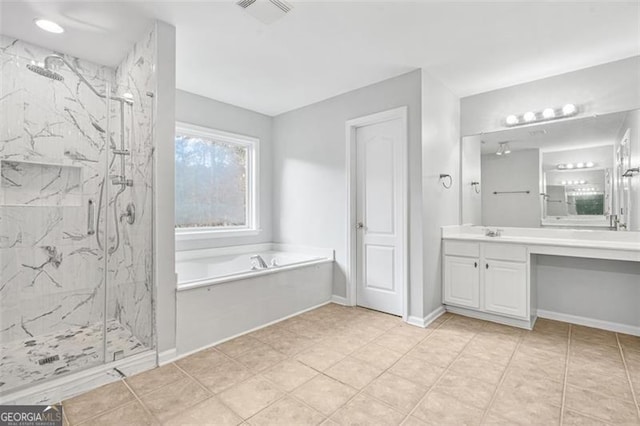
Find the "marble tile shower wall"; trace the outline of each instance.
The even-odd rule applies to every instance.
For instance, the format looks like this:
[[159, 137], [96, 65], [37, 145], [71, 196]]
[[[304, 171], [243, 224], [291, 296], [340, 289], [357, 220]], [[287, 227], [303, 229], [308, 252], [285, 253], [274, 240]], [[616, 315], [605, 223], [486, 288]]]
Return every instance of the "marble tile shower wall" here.
[[[155, 87], [154, 68], [155, 32], [151, 31], [135, 45], [124, 60], [115, 70], [116, 93], [130, 93], [133, 97], [133, 107], [126, 107], [125, 124], [125, 146], [132, 151], [127, 160], [127, 177], [133, 180], [133, 187], [121, 194], [119, 202], [123, 209], [130, 202], [136, 206], [136, 222], [132, 225], [121, 223], [121, 238], [120, 249], [110, 256], [108, 264], [109, 286], [112, 296], [109, 301], [106, 314], [117, 319], [126, 327], [147, 347], [153, 347], [153, 264], [152, 241], [153, 219], [152, 210], [153, 196], [153, 97], [148, 95], [153, 93]], [[110, 172], [118, 174], [119, 166], [117, 160]]]
[[[25, 66], [33, 60], [39, 62], [52, 51], [0, 35], [0, 63], [2, 76], [0, 98], [0, 155], [2, 172], [0, 206], [0, 343], [24, 339], [77, 325], [86, 326], [102, 321], [105, 315], [104, 258], [94, 236], [88, 235], [87, 204], [91, 198], [96, 202], [96, 215], [101, 184], [105, 176], [107, 139], [104, 129], [110, 129], [110, 138], [119, 145], [119, 105], [113, 101], [109, 104], [96, 96], [71, 72], [62, 67], [56, 71], [64, 76], [64, 81], [53, 81], [28, 71]], [[121, 247], [108, 261], [107, 318], [116, 318], [147, 346], [152, 346], [151, 215], [152, 161], [151, 102], [142, 103], [136, 95], [135, 86], [145, 90], [153, 76], [153, 34], [149, 34], [116, 70], [74, 58], [66, 57], [99, 91], [104, 92], [117, 81], [134, 90], [134, 111], [128, 110], [125, 132], [133, 134], [134, 152], [127, 161], [128, 178], [134, 179], [134, 185], [121, 196], [119, 203], [121, 210], [130, 200], [136, 203], [138, 217], [135, 225], [121, 224]], [[114, 244], [112, 208], [107, 219], [104, 205], [98, 226], [102, 233], [107, 225], [109, 236], [107, 246]], [[119, 160], [115, 160], [110, 174], [119, 170]], [[114, 187], [109, 184], [111, 202], [115, 193]]]

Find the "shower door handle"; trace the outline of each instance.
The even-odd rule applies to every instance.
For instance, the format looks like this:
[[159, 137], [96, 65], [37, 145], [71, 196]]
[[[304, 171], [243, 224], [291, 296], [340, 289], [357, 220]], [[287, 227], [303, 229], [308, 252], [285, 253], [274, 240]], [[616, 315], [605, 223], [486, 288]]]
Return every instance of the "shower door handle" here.
[[88, 205], [87, 232], [88, 235], [93, 235], [95, 234], [94, 221], [94, 203], [93, 199], [89, 199], [88, 201]]

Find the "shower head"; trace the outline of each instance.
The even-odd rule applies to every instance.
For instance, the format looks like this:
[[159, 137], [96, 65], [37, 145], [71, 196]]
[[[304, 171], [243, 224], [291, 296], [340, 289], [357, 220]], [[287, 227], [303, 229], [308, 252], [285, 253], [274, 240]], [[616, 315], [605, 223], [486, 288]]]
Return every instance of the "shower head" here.
[[26, 67], [31, 71], [47, 78], [58, 81], [63, 81], [64, 77], [61, 75], [46, 67], [39, 66], [34, 64], [27, 64]]

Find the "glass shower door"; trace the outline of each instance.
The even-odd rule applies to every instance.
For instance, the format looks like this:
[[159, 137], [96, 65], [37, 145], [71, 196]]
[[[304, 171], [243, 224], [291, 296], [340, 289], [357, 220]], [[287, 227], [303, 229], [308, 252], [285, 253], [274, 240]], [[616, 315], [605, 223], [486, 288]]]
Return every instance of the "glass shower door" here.
[[[0, 35], [1, 54], [0, 126], [0, 395], [42, 381], [101, 364], [105, 361], [106, 255], [97, 242], [96, 235], [105, 235], [109, 212], [105, 205], [98, 212], [101, 187], [105, 181], [107, 166], [107, 137], [109, 130], [108, 101], [97, 96], [73, 73], [63, 66], [55, 67], [53, 75], [35, 71], [26, 65], [39, 65], [51, 51]], [[74, 60], [75, 67], [100, 92], [109, 93], [109, 73], [107, 68]]]

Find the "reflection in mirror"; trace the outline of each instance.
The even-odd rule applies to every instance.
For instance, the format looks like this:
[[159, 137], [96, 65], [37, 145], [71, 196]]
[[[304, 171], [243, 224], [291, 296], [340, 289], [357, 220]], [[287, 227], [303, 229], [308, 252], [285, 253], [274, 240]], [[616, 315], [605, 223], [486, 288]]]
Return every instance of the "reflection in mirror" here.
[[634, 164], [640, 160], [640, 109], [597, 116], [538, 124], [489, 133], [464, 137], [462, 141], [461, 168], [462, 223], [490, 226], [533, 227], [555, 227], [597, 229], [640, 230], [640, 204], [639, 177], [622, 177]]

